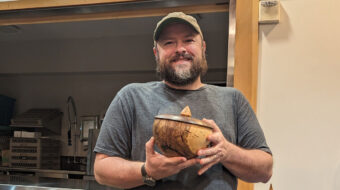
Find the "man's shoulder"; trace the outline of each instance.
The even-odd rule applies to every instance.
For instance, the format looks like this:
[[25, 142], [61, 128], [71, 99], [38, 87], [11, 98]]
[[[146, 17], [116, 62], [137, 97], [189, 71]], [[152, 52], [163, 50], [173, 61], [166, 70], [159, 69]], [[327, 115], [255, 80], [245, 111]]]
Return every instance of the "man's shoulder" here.
[[237, 94], [241, 93], [238, 89], [231, 87], [218, 86], [209, 84], [207, 84], [207, 88], [211, 91], [213, 91], [215, 93], [234, 94], [232, 95]]
[[137, 83], [131, 83], [124, 86], [121, 90], [125, 91], [136, 90], [142, 90], [156, 88], [160, 86], [160, 82], [158, 81], [151, 81], [153, 82]]
[[140, 93], [144, 93], [151, 92], [156, 89], [160, 87], [161, 86], [161, 82], [155, 81], [151, 82], [141, 83], [131, 83], [126, 85], [122, 88], [121, 89], [118, 93], [118, 95], [125, 95], [130, 94], [135, 95]]
[[243, 101], [245, 98], [241, 91], [235, 88], [231, 87], [227, 87], [212, 85], [207, 85], [207, 92], [209, 97], [213, 97], [216, 98], [216, 101], [223, 101], [227, 103], [236, 103], [240, 101]]

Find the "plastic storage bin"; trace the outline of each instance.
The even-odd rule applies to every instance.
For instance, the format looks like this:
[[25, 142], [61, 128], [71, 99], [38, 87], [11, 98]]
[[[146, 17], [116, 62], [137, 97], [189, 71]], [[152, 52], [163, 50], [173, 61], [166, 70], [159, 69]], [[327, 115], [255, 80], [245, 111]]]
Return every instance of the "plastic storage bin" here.
[[15, 168], [29, 168], [50, 169], [60, 169], [60, 141], [55, 139], [45, 138], [20, 138], [12, 137], [10, 140], [10, 155], [9, 166]]

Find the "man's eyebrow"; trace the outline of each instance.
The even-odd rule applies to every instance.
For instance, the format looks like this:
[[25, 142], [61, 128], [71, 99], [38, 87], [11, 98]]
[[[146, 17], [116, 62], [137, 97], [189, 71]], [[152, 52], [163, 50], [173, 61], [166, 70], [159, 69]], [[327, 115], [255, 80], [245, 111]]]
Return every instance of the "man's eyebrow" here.
[[173, 39], [173, 38], [166, 36], [164, 37], [159, 38], [159, 40], [157, 41], [161, 42]]
[[193, 37], [197, 35], [195, 34], [198, 34], [193, 32], [189, 34], [184, 37]]

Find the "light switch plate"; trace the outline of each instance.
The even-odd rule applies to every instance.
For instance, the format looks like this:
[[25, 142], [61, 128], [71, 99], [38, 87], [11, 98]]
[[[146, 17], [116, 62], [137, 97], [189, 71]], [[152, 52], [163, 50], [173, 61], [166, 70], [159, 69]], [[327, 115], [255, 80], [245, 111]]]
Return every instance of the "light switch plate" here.
[[274, 24], [279, 23], [280, 17], [280, 1], [278, 0], [260, 0], [259, 3], [259, 23], [261, 23]]

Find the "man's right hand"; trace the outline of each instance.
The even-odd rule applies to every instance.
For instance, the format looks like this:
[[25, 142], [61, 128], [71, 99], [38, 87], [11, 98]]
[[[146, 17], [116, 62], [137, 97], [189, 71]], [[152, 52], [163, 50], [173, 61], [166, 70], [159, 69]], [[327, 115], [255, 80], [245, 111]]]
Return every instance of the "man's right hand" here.
[[167, 157], [154, 151], [154, 146], [155, 142], [154, 137], [151, 137], [149, 141], [145, 144], [146, 152], [146, 160], [145, 167], [147, 174], [157, 180], [173, 175], [188, 167], [192, 166], [198, 163], [199, 163], [199, 159], [195, 158], [188, 160], [184, 157]]

